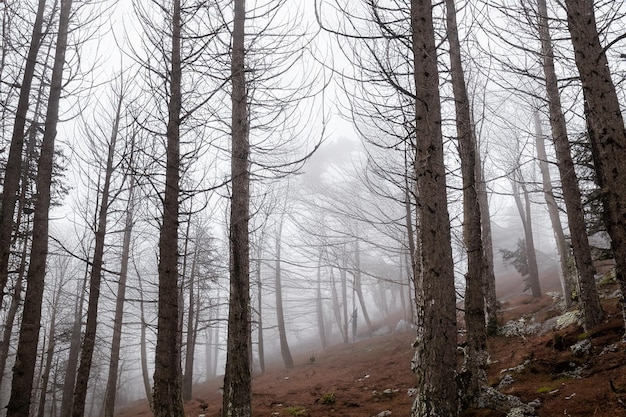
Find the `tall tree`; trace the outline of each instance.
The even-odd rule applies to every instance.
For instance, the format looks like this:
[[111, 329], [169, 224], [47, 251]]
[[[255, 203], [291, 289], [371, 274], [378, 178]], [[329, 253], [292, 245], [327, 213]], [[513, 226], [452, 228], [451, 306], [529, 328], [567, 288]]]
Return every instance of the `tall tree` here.
[[582, 203], [580, 187], [576, 176], [570, 143], [568, 137], [567, 127], [562, 108], [555, 66], [546, 0], [538, 0], [538, 13], [542, 60], [549, 110], [549, 117], [553, 140], [562, 187], [562, 192], [567, 214], [568, 224], [573, 254], [578, 274], [578, 280], [585, 326], [589, 328], [599, 323], [603, 315], [595, 282], [595, 268], [593, 264]]
[[81, 355], [74, 393], [72, 412], [73, 417], [84, 417], [88, 385], [96, 339], [98, 308], [103, 270], [106, 234], [107, 230], [107, 220], [109, 212], [110, 204], [115, 198], [115, 193], [111, 193], [111, 183], [115, 167], [114, 160], [119, 132], [119, 128], [123, 102], [123, 84], [117, 97], [116, 109], [112, 125], [111, 135], [107, 145], [107, 157], [104, 169], [104, 179], [99, 199], [100, 203], [97, 216], [97, 222], [95, 229], [95, 238], [94, 251], [90, 275], [86, 325], [81, 350]]
[[458, 415], [458, 395], [455, 381], [456, 363], [456, 296], [455, 292], [449, 214], [448, 214], [439, 89], [439, 75], [437, 65], [437, 52], [433, 22], [432, 2], [428, 0], [411, 0], [411, 26], [415, 87], [415, 120], [417, 147], [414, 164], [420, 221], [420, 230], [422, 274], [419, 279], [420, 305], [422, 312], [420, 316], [418, 338], [415, 343], [414, 370], [417, 376], [417, 392], [411, 416], [436, 417], [449, 417]]
[[168, 118], [166, 138], [166, 159], [165, 188], [163, 200], [163, 213], [159, 241], [159, 255], [158, 276], [159, 274], [157, 341], [155, 353], [154, 387], [153, 396], [153, 411], [156, 417], [184, 417], [181, 389], [181, 374], [178, 318], [179, 314], [178, 287], [178, 242], [180, 175], [180, 131], [182, 99], [181, 88], [182, 71], [181, 66], [181, 0], [173, 0], [171, 12], [171, 65], [169, 73], [169, 89]]
[[477, 191], [476, 170], [476, 147], [471, 119], [469, 99], [466, 86], [457, 24], [455, 0], [446, 0], [446, 12], [447, 32], [450, 50], [450, 65], [455, 107], [457, 136], [462, 175], [463, 193], [463, 238], [467, 255], [467, 271], [465, 278], [464, 314], [467, 331], [468, 350], [464, 367], [467, 384], [462, 390], [465, 407], [478, 397], [481, 389], [487, 383], [485, 368], [487, 364], [485, 317], [485, 289], [483, 277], [483, 258], [484, 250], [482, 242], [481, 213]]
[[626, 227], [626, 159], [626, 133], [620, 105], [612, 79], [606, 55], [607, 47], [601, 46], [595, 17], [593, 0], [565, 0], [568, 25], [575, 54], [575, 61], [580, 77], [584, 99], [584, 109], [590, 143], [604, 210], [605, 223], [611, 239], [611, 244], [616, 262], [616, 278], [620, 285], [623, 296], [626, 296]]
[[37, 57], [43, 38], [43, 23], [46, 0], [39, 0], [25, 65], [15, 117], [12, 136], [7, 163], [4, 172], [4, 178], [0, 211], [0, 297], [4, 295], [5, 287], [7, 283], [9, 262], [15, 205], [20, 182], [23, 144], [25, 135], [25, 129], [32, 83], [35, 75], [35, 68], [37, 64]]
[[283, 305], [282, 288], [282, 269], [281, 248], [283, 221], [282, 215], [276, 230], [275, 255], [276, 253], [275, 266], [275, 295], [277, 322], [279, 337], [281, 354], [284, 364], [287, 369], [292, 369], [294, 366], [293, 360], [287, 339]]
[[228, 321], [227, 355], [224, 382], [222, 417], [249, 417], [251, 413], [251, 370], [250, 357], [251, 351], [250, 340], [250, 293], [249, 260], [249, 193], [250, 187], [249, 156], [250, 152], [249, 135], [248, 99], [246, 91], [245, 41], [245, 25], [246, 13], [245, 0], [234, 0], [231, 60], [231, 82], [232, 86], [231, 97], [232, 106], [231, 129], [231, 173], [232, 181], [229, 242], [230, 246], [230, 291]]
[[37, 192], [34, 205], [34, 217], [31, 256], [27, 277], [27, 289], [25, 297], [15, 365], [13, 369], [13, 377], [10, 400], [7, 406], [7, 417], [27, 417], [29, 413], [31, 393], [37, 356], [42, 304], [48, 249], [49, 212], [51, 199], [51, 189], [54, 153], [54, 145], [56, 137], [61, 94], [63, 87], [63, 76], [68, 37], [72, 0], [61, 0], [55, 52], [46, 116], [36, 179]]

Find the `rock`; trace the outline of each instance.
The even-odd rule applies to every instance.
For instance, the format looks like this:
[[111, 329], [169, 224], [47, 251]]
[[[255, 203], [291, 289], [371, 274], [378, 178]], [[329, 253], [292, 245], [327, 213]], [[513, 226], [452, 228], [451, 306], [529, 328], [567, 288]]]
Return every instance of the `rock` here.
[[571, 346], [570, 346], [573, 356], [578, 357], [583, 357], [591, 354], [593, 346], [590, 339], [585, 339], [578, 342]]
[[503, 377], [498, 385], [498, 390], [499, 390], [514, 383], [514, 378], [509, 374], [505, 374], [505, 376]]
[[385, 410], [377, 414], [377, 417], [386, 417], [391, 416], [392, 412], [389, 410]]

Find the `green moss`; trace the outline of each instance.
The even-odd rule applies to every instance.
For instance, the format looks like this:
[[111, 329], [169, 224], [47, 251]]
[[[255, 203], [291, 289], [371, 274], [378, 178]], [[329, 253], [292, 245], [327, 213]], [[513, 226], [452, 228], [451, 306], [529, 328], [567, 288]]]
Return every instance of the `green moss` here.
[[540, 394], [548, 393], [554, 390], [554, 388], [550, 386], [543, 386], [539, 388], [538, 388], [536, 392]]
[[301, 406], [290, 406], [285, 409], [289, 415], [296, 416], [306, 416], [307, 414], [307, 409]]
[[331, 405], [335, 403], [336, 401], [335, 394], [333, 393], [326, 393], [320, 398], [319, 402], [322, 404], [327, 405]]

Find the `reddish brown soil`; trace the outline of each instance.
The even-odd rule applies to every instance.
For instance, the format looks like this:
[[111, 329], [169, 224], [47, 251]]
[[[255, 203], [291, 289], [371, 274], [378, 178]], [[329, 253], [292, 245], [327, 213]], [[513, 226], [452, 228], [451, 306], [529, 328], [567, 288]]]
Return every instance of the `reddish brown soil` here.
[[[538, 416], [607, 417], [626, 416], [626, 344], [622, 342], [623, 324], [617, 299], [603, 300], [607, 316], [606, 321], [586, 334], [576, 325], [542, 334], [523, 337], [510, 337], [498, 336], [490, 338], [489, 347], [492, 363], [489, 369], [489, 383], [496, 386], [505, 374], [500, 371], [528, 362], [527, 366], [520, 372], [509, 372], [515, 380], [501, 392], [518, 396], [526, 403], [539, 398], [541, 406], [538, 410]], [[360, 417], [375, 416], [386, 410], [391, 411], [391, 416], [409, 416], [412, 399], [406, 392], [415, 384], [409, 365], [412, 355], [413, 332], [387, 335], [332, 347], [316, 356], [313, 363], [308, 356], [296, 358], [296, 368], [288, 371], [277, 365], [263, 375], [255, 376], [253, 382], [253, 417], [290, 416], [325, 417], [329, 416]], [[559, 313], [549, 296], [534, 301], [527, 296], [518, 296], [508, 300], [503, 306], [502, 321], [523, 317], [534, 317], [541, 322]], [[218, 417], [221, 400], [219, 392], [220, 381], [196, 386], [193, 400], [186, 404], [187, 415], [193, 417], [200, 413], [199, 402], [206, 401], [209, 405], [206, 416]], [[568, 347], [587, 336], [592, 341], [593, 353], [585, 358], [575, 358]], [[125, 409], [117, 417], [152, 416], [144, 403]], [[503, 417], [505, 413], [488, 410], [469, 410], [464, 417]], [[581, 365], [585, 366], [579, 378], [565, 375]], [[610, 345], [614, 351], [606, 350]]]

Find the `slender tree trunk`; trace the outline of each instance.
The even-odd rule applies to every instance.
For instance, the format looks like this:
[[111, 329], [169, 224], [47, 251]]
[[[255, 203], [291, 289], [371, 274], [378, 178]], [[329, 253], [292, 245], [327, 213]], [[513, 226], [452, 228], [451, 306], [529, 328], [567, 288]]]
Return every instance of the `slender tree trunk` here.
[[342, 324], [343, 332], [342, 330], [343, 339], [344, 343], [349, 343], [349, 322], [348, 309], [347, 286], [347, 254], [344, 247], [342, 254], [342, 265], [340, 269], [341, 285], [341, 290]]
[[[512, 187], [513, 195], [522, 223], [524, 231], [526, 253], [528, 268], [528, 282], [533, 298], [540, 298], [542, 295], [539, 279], [538, 269], [534, 244], [534, 239], [532, 227], [532, 217], [530, 200], [526, 186], [518, 170], [513, 173]], [[522, 196], [520, 196], [520, 190], [521, 188], [524, 200], [522, 202]]]
[[104, 183], [102, 188], [95, 235], [95, 246], [91, 272], [90, 276], [89, 293], [87, 312], [87, 318], [81, 353], [81, 357], [77, 375], [72, 412], [72, 417], [83, 417], [85, 413], [85, 404], [96, 338], [98, 309], [105, 243], [108, 211], [109, 207], [111, 179], [114, 169], [113, 165], [123, 100], [123, 95], [120, 91], [110, 139], [104, 176]]
[[89, 265], [86, 263], [84, 275], [77, 302], [75, 308], [74, 321], [72, 326], [70, 344], [67, 363], [63, 384], [63, 389], [60, 414], [63, 416], [70, 416], [72, 411], [73, 394], [76, 382], [76, 375], [80, 353], [82, 330], [82, 319], [86, 293], [87, 281], [89, 273]]
[[467, 254], [468, 269], [465, 278], [466, 284], [464, 302], [465, 312], [464, 316], [467, 329], [467, 352], [465, 356], [463, 386], [461, 390], [462, 409], [466, 408], [479, 397], [480, 391], [488, 383], [485, 369], [487, 365], [485, 317], [485, 307], [483, 271], [483, 256], [484, 250], [482, 242], [481, 215], [476, 187], [476, 147], [471, 119], [469, 102], [461, 59], [461, 50], [457, 26], [455, 0], [446, 0], [447, 33], [450, 46], [451, 77], [455, 104], [457, 133], [463, 185], [463, 230], [464, 242]]
[[0, 293], [3, 297], [7, 282], [10, 251], [12, 242], [13, 225], [15, 204], [19, 187], [21, 172], [23, 143], [25, 135], [26, 118], [28, 113], [31, 88], [37, 63], [37, 57], [43, 37], [43, 20], [46, 0], [39, 0], [25, 65], [15, 117], [10, 148], [5, 169], [0, 212]]
[[281, 354], [284, 364], [287, 369], [293, 369], [294, 365], [287, 339], [284, 315], [282, 293], [282, 280], [281, 257], [281, 245], [282, 223], [282, 218], [276, 232], [276, 246], [275, 275], [275, 298], [276, 306], [277, 324], [279, 335]]
[[104, 405], [104, 417], [114, 417], [116, 399], [118, 384], [118, 378], [122, 332], [124, 307], [126, 292], [126, 284], [128, 273], [128, 265], [130, 257], [130, 248], [133, 223], [134, 206], [135, 204], [134, 198], [135, 178], [131, 176], [129, 190], [128, 205], [127, 205], [122, 248], [122, 256], [119, 281], [117, 291], [111, 351]]
[[249, 187], [250, 183], [249, 160], [250, 149], [249, 140], [249, 130], [245, 70], [245, 0], [234, 0], [234, 22], [232, 34], [232, 56], [231, 69], [232, 91], [231, 95], [232, 105], [232, 150], [231, 165], [232, 187], [230, 223], [230, 289], [226, 369], [225, 369], [222, 417], [247, 417], [251, 415], [250, 310], [249, 243]]
[[263, 254], [262, 250], [264, 242], [264, 235], [262, 231], [259, 241], [257, 263], [256, 267], [257, 293], [257, 336], [259, 363], [261, 373], [265, 373], [265, 353], [264, 346], [263, 323], [263, 314], [262, 299], [263, 289], [261, 277], [262, 258]]
[[152, 389], [151, 386], [148, 368], [147, 345], [147, 338], [146, 331], [148, 324], [145, 317], [145, 311], [143, 293], [140, 274], [136, 271], [138, 279], [140, 301], [139, 299], [140, 317], [140, 357], [142, 380], [145, 393], [151, 410], [153, 409]]
[[476, 186], [481, 214], [481, 225], [483, 248], [483, 279], [485, 303], [485, 309], [487, 329], [488, 333], [494, 332], [497, 328], [497, 319], [498, 303], [496, 295], [494, 265], [494, 258], [488, 195], [487, 190], [480, 153], [480, 147], [475, 139], [476, 149], [475, 155], [476, 159]]
[[188, 301], [189, 303], [188, 314], [185, 360], [185, 367], [183, 375], [182, 397], [185, 402], [192, 398], [193, 380], [193, 370], [196, 334], [195, 329], [196, 329], [198, 320], [196, 310], [195, 291], [196, 271], [199, 251], [197, 246], [199, 239], [197, 239], [193, 257], [191, 269], [189, 277], [189, 296]]
[[[50, 320], [47, 339], [48, 339], [48, 345], [45, 354], [46, 358], [41, 377], [41, 389], [37, 413], [37, 417], [44, 417], [46, 405], [49, 381], [56, 345], [56, 326], [58, 306], [62, 291], [65, 283], [62, 275], [54, 297], [53, 298], [51, 307], [52, 311], [50, 318]], [[61, 274], [64, 275], [64, 270]]]
[[172, 14], [172, 42], [169, 101], [168, 107], [167, 142], [167, 159], [162, 221], [159, 242], [159, 281], [157, 342], [155, 352], [155, 361], [153, 403], [153, 411], [156, 417], [184, 417], [184, 413], [181, 392], [181, 373], [178, 316], [179, 318], [178, 285], [178, 252], [180, 149], [181, 77], [181, 7], [180, 0], [174, 0]]
[[316, 313], [318, 326], [318, 330], [320, 338], [322, 349], [326, 349], [328, 345], [324, 315], [324, 311], [323, 304], [321, 278], [322, 280], [322, 269], [323, 253], [321, 249], [318, 257], [317, 274], [316, 302]]
[[555, 239], [561, 272], [559, 275], [564, 302], [567, 308], [571, 307], [572, 303], [572, 290], [570, 284], [572, 280], [567, 265], [569, 255], [564, 233], [560, 219], [559, 210], [553, 191], [545, 147], [544, 135], [541, 127], [541, 123], [539, 114], [536, 110], [534, 114], [535, 132], [535, 137], [538, 161], [542, 179], [544, 195]]
[[15, 365], [13, 369], [13, 377], [10, 400], [7, 406], [7, 417], [27, 417], [29, 412], [32, 386], [37, 355], [45, 274], [48, 249], [48, 226], [54, 153], [60, 99], [63, 83], [63, 73], [72, 0], [61, 0], [61, 4], [54, 64], [51, 79], [44, 130], [36, 179], [37, 193], [35, 200], [31, 258], [27, 278], [27, 289], [25, 297]]
[[414, 371], [417, 377], [417, 392], [411, 416], [430, 417], [450, 417], [458, 415], [458, 395], [455, 381], [456, 361], [456, 300], [449, 217], [447, 203], [442, 131], [436, 46], [434, 32], [431, 0], [411, 0], [411, 26], [416, 96], [416, 129], [417, 145], [415, 165], [416, 193], [419, 197], [420, 236], [421, 240], [423, 314], [419, 324], [421, 338], [415, 341]]
[[367, 309], [364, 297], [363, 295], [361, 275], [360, 248], [358, 238], [355, 244], [356, 245], [355, 252], [355, 258], [356, 268], [354, 277], [355, 281], [354, 287], [356, 294], [358, 298], [362, 313], [367, 326], [369, 336], [373, 335], [373, 330], [372, 326]]
[[344, 340], [348, 337], [344, 333], [344, 327], [342, 323], [342, 318], [341, 307], [339, 299], [339, 294], [337, 288], [337, 283], [335, 278], [334, 269], [331, 268], [330, 276], [331, 282], [332, 301], [334, 317], [338, 328], [343, 340]]

